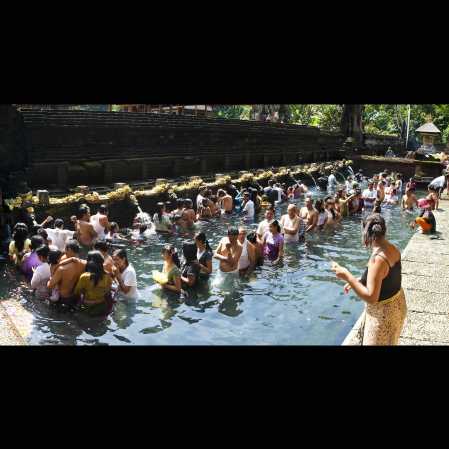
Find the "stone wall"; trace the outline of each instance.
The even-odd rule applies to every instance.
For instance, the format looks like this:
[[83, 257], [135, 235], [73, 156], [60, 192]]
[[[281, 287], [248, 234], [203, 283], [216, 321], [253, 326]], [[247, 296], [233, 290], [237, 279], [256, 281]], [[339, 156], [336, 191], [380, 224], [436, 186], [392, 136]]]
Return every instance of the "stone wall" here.
[[386, 152], [389, 146], [398, 155], [405, 155], [405, 143], [401, 139], [396, 136], [382, 135], [364, 134], [364, 144], [363, 153], [367, 154], [383, 156]]
[[385, 169], [396, 172], [402, 173], [405, 178], [409, 178], [418, 175], [418, 176], [435, 177], [440, 176], [444, 167], [440, 162], [426, 161], [416, 161], [411, 159], [395, 158], [391, 158], [364, 156], [358, 156], [354, 155], [351, 159], [353, 161], [355, 170], [362, 169], [365, 175], [370, 176], [381, 172]]
[[32, 144], [30, 148], [30, 183], [32, 187], [64, 187], [85, 184], [91, 185], [108, 184], [116, 182], [145, 180], [158, 177], [175, 178], [182, 176], [199, 175], [229, 170], [240, 170], [302, 163], [337, 158], [344, 138], [339, 133], [325, 133], [314, 127], [265, 123], [251, 121], [212, 119], [144, 113], [109, 113], [78, 111], [22, 111], [28, 139]]
[[[275, 166], [286, 166], [317, 161], [341, 159], [344, 155], [343, 145], [344, 139], [340, 133], [326, 132], [315, 127], [212, 118], [206, 118], [148, 113], [131, 113], [57, 110], [49, 111], [21, 110], [24, 125], [22, 135], [28, 160], [27, 180], [31, 188], [64, 189], [83, 184], [92, 186], [111, 185], [116, 182], [146, 181], [161, 177], [171, 179], [234, 170], [244, 170]], [[360, 154], [384, 154], [389, 145], [396, 151], [402, 145], [397, 137], [366, 135], [364, 145], [358, 148]]]

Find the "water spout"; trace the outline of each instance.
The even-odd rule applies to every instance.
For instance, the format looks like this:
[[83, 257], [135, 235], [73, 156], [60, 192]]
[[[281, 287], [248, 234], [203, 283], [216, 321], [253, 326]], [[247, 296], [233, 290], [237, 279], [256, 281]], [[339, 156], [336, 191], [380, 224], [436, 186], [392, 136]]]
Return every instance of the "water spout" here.
[[342, 173], [336, 170], [335, 173], [340, 175], [343, 179], [343, 183], [346, 183], [346, 179]]
[[302, 171], [298, 173], [303, 173], [311, 177], [314, 183], [317, 190], [320, 190], [320, 188], [317, 184], [314, 177], [309, 173], [305, 171]]

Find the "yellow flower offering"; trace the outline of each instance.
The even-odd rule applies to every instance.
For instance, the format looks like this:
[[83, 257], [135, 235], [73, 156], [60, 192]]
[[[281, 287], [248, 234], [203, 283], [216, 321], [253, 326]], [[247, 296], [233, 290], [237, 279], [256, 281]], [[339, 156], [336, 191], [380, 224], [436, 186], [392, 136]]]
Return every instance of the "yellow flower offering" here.
[[158, 283], [162, 285], [162, 284], [166, 284], [168, 281], [167, 275], [166, 274], [159, 271], [153, 270], [152, 273], [153, 280]]

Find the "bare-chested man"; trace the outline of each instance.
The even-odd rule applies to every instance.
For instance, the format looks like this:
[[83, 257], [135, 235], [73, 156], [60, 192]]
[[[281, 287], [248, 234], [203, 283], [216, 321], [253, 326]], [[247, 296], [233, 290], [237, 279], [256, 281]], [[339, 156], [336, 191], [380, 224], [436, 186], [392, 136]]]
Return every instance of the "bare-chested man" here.
[[236, 227], [232, 227], [228, 229], [228, 236], [222, 238], [214, 254], [214, 258], [220, 260], [220, 270], [224, 273], [229, 273], [233, 272], [238, 273], [238, 265], [240, 257], [242, 253], [243, 248], [238, 239], [239, 231]]
[[90, 221], [90, 208], [86, 205], [81, 205], [78, 212], [77, 218], [75, 225], [76, 235], [81, 247], [81, 254], [87, 253], [92, 247], [95, 240], [98, 235]]
[[66, 244], [66, 248], [65, 253], [66, 259], [60, 263], [56, 270], [49, 280], [47, 285], [49, 289], [58, 288], [60, 298], [58, 302], [60, 304], [71, 306], [75, 306], [77, 298], [73, 296], [73, 291], [81, 275], [85, 271], [86, 261], [79, 259], [80, 249], [79, 243], [75, 240], [69, 240]]
[[193, 208], [193, 203], [191, 199], [186, 199], [184, 202], [184, 208], [182, 216], [182, 218], [184, 221], [187, 228], [192, 228], [195, 222], [197, 221], [196, 214]]
[[377, 187], [377, 199], [381, 202], [383, 202], [385, 198], [385, 181], [382, 179], [378, 182]]
[[218, 203], [220, 208], [227, 214], [231, 214], [233, 209], [233, 200], [232, 196], [222, 189], [218, 190]]
[[316, 228], [318, 220], [318, 212], [313, 206], [313, 199], [310, 197], [306, 197], [305, 202], [305, 206], [300, 209], [300, 215], [302, 219], [307, 221], [307, 227], [305, 232], [311, 232]]
[[402, 198], [402, 209], [406, 209], [411, 211], [414, 210], [414, 206], [418, 207], [418, 201], [413, 189], [408, 189]]

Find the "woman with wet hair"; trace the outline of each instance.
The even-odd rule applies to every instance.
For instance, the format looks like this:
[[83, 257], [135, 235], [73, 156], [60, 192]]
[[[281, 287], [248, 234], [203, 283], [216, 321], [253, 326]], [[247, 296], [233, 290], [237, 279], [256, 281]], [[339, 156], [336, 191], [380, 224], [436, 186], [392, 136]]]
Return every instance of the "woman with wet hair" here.
[[41, 265], [41, 262], [36, 252], [38, 248], [44, 245], [44, 240], [41, 236], [35, 235], [30, 238], [30, 248], [31, 252], [26, 254], [23, 258], [20, 269], [26, 277], [27, 281], [31, 281], [33, 275], [34, 269]]
[[92, 316], [99, 316], [109, 314], [112, 308], [112, 298], [111, 294], [112, 278], [104, 270], [104, 258], [100, 251], [95, 250], [89, 252], [87, 256], [87, 262], [85, 272], [80, 277], [74, 290], [74, 295], [83, 297], [81, 305], [82, 309]]
[[384, 218], [379, 214], [374, 213], [368, 216], [363, 223], [363, 242], [366, 247], [372, 248], [372, 253], [367, 266], [361, 278], [357, 279], [345, 268], [334, 262], [332, 264], [332, 269], [336, 274], [337, 278], [344, 280], [347, 284], [343, 287], [346, 294], [351, 288], [366, 304], [364, 315], [363, 345], [397, 345], [400, 337], [407, 311], [405, 296], [401, 284], [401, 254], [398, 248], [386, 239], [386, 226]]
[[181, 276], [182, 288], [185, 289], [194, 288], [197, 284], [199, 276], [200, 270], [199, 265], [197, 259], [197, 246], [195, 242], [188, 241], [183, 244], [183, 249], [184, 263], [181, 269]]
[[11, 261], [16, 265], [20, 265], [25, 254], [30, 251], [31, 242], [28, 238], [28, 228], [25, 223], [19, 222], [14, 226], [12, 234], [12, 240], [9, 245], [9, 256]]
[[266, 232], [263, 238], [264, 252], [264, 256], [270, 261], [274, 264], [278, 263], [282, 259], [284, 252], [284, 238], [281, 232], [281, 227], [278, 221], [275, 220], [269, 224], [269, 231]]
[[167, 276], [168, 282], [161, 284], [161, 287], [166, 290], [176, 293], [181, 293], [182, 283], [181, 278], [180, 263], [178, 255], [175, 247], [171, 244], [165, 244], [161, 252], [162, 257], [164, 261], [163, 270], [162, 272]]
[[209, 243], [204, 232], [200, 232], [195, 235], [195, 241], [197, 249], [196, 255], [200, 272], [200, 277], [207, 278], [212, 272], [212, 265], [213, 251], [209, 244]]

